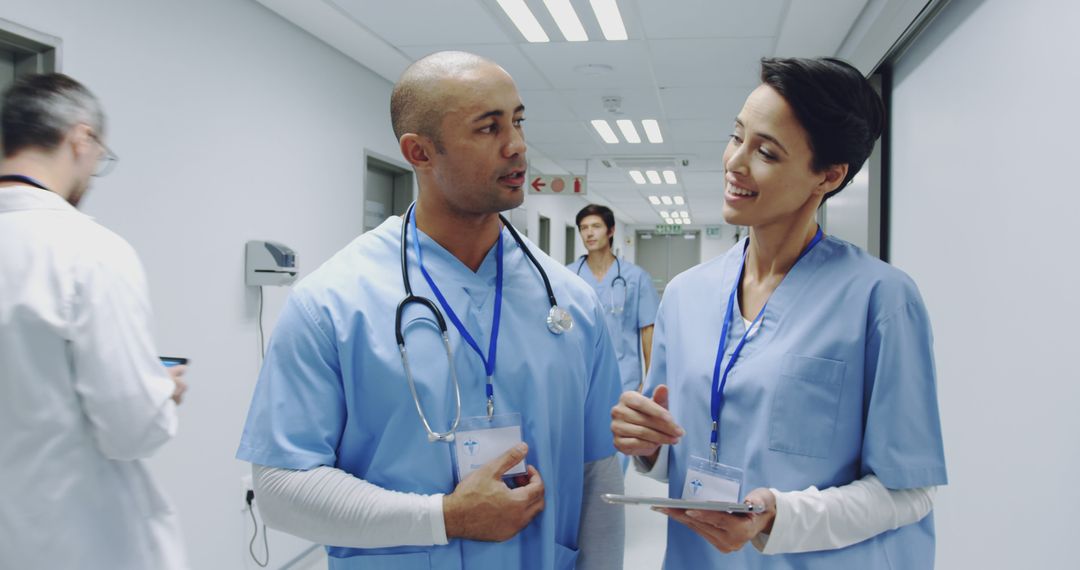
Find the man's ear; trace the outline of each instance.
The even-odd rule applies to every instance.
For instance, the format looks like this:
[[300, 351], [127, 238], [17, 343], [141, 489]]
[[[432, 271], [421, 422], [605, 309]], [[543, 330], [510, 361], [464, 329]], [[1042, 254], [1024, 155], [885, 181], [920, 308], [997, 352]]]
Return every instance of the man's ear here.
[[84, 123], [76, 123], [66, 134], [63, 143], [69, 145], [76, 156], [80, 156], [92, 150], [98, 144], [93, 137], [93, 129], [88, 125]]
[[421, 170], [430, 168], [431, 158], [434, 153], [434, 146], [431, 140], [425, 136], [413, 133], [405, 133], [399, 140], [399, 145], [402, 156], [417, 170]]

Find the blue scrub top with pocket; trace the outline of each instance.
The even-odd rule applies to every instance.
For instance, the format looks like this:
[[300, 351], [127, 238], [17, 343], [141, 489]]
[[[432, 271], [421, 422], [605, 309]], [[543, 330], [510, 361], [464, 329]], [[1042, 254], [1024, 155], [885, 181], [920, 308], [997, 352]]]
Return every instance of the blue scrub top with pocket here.
[[[930, 324], [924, 304], [913, 281], [901, 271], [836, 238], [826, 237], [793, 267], [770, 298], [758, 329], [751, 335], [728, 378], [720, 417], [719, 462], [744, 469], [742, 496], [759, 486], [787, 491], [840, 486], [874, 473], [886, 488], [902, 489], [941, 485], [947, 482], [938, 406]], [[662, 383], [670, 386], [670, 412], [687, 433], [678, 444], [669, 448], [669, 495], [680, 497], [691, 456], [708, 458], [711, 427], [710, 390], [727, 300], [742, 264], [745, 239], [722, 256], [679, 275], [666, 288], [654, 334], [654, 347], [646, 394]], [[723, 554], [681, 523], [669, 521], [665, 568], [672, 570], [707, 568], [767, 569], [771, 570], [932, 568], [934, 559], [934, 525], [932, 513], [923, 520], [840, 550], [764, 556], [748, 543], [737, 553]], [[725, 365], [746, 328], [736, 303], [724, 360]]]
[[[622, 258], [617, 263], [613, 263], [601, 280], [597, 281], [584, 258], [580, 257], [566, 267], [574, 271], [594, 289], [602, 304], [618, 362], [624, 391], [638, 390], [643, 377], [640, 329], [654, 324], [659, 304], [659, 298], [650, 275], [642, 268]], [[624, 292], [622, 280], [615, 282], [619, 274], [619, 264], [621, 264], [621, 274], [626, 283]], [[625, 293], [621, 311], [616, 310]]]
[[[395, 337], [395, 309], [405, 294], [400, 272], [400, 217], [393, 217], [356, 240], [299, 283], [290, 296], [278, 320], [255, 391], [237, 457], [251, 463], [293, 469], [333, 466], [386, 489], [422, 494], [451, 493], [455, 485], [450, 444], [429, 442], [407, 384]], [[619, 373], [601, 309], [594, 293], [572, 273], [530, 245], [549, 277], [558, 303], [574, 317], [574, 329], [560, 336], [550, 333], [545, 322], [550, 305], [540, 275], [504, 228], [504, 286], [494, 384], [495, 414], [521, 413], [523, 437], [529, 447], [527, 463], [536, 466], [545, 483], [546, 508], [519, 535], [503, 543], [451, 540], [448, 545], [365, 549], [328, 546], [331, 569], [388, 568], [494, 568], [569, 569], [575, 567], [585, 464], [614, 455], [610, 426], [610, 410], [619, 397]], [[491, 332], [496, 274], [495, 246], [475, 273], [422, 232], [418, 232], [425, 267], [477, 343], [486, 349]], [[431, 313], [412, 303], [405, 312], [402, 327], [419, 398], [434, 431], [446, 431], [456, 414], [444, 347]], [[450, 342], [461, 389], [463, 418], [486, 415], [485, 368], [480, 359], [450, 324]], [[407, 265], [415, 294], [436, 299], [422, 275], [410, 243]]]

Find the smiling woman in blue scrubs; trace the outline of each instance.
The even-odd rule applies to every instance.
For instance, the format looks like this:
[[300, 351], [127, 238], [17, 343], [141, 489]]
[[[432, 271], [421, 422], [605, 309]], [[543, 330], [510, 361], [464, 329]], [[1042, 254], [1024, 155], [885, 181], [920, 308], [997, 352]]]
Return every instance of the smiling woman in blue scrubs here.
[[881, 100], [858, 71], [839, 60], [764, 59], [761, 85], [751, 93], [737, 117], [725, 154], [724, 219], [730, 224], [751, 227], [749, 236], [719, 258], [681, 274], [667, 286], [657, 320], [651, 368], [644, 395], [626, 391], [612, 412], [616, 448], [636, 457], [638, 468], [669, 482], [669, 495], [684, 498], [716, 483], [733, 499], [764, 505], [766, 511], [755, 516], [671, 509], [665, 568], [836, 569], [933, 568], [934, 528], [931, 512], [934, 488], [946, 483], [929, 318], [915, 284], [903, 272], [834, 237], [824, 235], [814, 219], [820, 204], [850, 182], [870, 153], [885, 121]]

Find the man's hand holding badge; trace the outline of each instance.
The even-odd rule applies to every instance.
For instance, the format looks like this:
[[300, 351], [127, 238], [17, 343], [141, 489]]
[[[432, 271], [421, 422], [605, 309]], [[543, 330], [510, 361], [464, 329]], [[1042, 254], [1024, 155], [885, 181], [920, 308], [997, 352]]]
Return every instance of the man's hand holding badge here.
[[452, 493], [444, 497], [443, 510], [447, 538], [461, 538], [485, 541], [504, 541], [510, 539], [531, 522], [544, 508], [544, 484], [538, 471], [531, 465], [527, 466], [527, 473], [518, 477], [516, 481], [520, 486], [513, 489], [509, 488], [503, 480], [504, 474], [525, 459], [529, 447], [524, 443], [519, 443], [500, 456], [467, 475], [457, 486]]

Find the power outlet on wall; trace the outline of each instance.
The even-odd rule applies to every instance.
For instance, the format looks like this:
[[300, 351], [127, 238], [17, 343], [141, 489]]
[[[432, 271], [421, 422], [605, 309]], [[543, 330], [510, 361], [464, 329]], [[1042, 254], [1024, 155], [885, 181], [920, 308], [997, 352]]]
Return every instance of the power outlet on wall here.
[[253, 483], [251, 474], [246, 474], [241, 477], [241, 486], [242, 494], [241, 492], [242, 505], [241, 512], [247, 512], [249, 507], [247, 499], [249, 492], [254, 493]]

